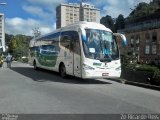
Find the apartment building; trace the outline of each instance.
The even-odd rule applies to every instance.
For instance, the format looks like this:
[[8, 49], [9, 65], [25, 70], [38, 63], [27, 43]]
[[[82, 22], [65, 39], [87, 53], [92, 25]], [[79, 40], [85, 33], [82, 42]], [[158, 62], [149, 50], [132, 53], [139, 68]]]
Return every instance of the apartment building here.
[[4, 24], [4, 14], [0, 13], [0, 53], [1, 53], [5, 51], [5, 37]]
[[59, 4], [61, 5], [57, 6], [56, 11], [56, 27], [59, 28], [76, 22], [81, 21], [82, 21], [99, 22], [100, 18], [100, 10], [94, 7], [96, 6], [85, 3], [78, 4], [76, 3], [70, 3], [68, 4]]

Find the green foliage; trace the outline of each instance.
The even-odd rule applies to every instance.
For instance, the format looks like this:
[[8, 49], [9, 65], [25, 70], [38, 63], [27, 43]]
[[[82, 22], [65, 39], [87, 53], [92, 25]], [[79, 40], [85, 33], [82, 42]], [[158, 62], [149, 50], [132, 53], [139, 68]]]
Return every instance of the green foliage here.
[[128, 71], [128, 70], [133, 72], [133, 74], [138, 73], [135, 71], [141, 71], [139, 72], [143, 74], [141, 75], [147, 75], [148, 77], [147, 81], [151, 83], [149, 84], [153, 84], [158, 85], [159, 84], [160, 86], [160, 69], [156, 66], [144, 64], [143, 65], [141, 64], [122, 64], [122, 69], [126, 71]]
[[15, 35], [17, 36], [13, 36], [9, 43], [9, 51], [7, 52], [10, 52], [15, 58], [19, 58], [23, 56], [28, 56], [29, 44], [30, 39], [32, 38], [24, 35]]
[[136, 64], [124, 64], [122, 65], [124, 69], [135, 70], [135, 68]]
[[159, 4], [155, 3], [152, 2], [148, 4], [144, 2], [142, 2], [138, 4], [135, 8], [135, 10], [134, 8], [128, 17], [127, 20], [131, 20], [142, 17], [148, 16], [158, 11], [159, 11], [160, 7]]
[[100, 23], [107, 27], [108, 29], [109, 27], [112, 31], [116, 31], [114, 29], [114, 21], [112, 17], [108, 15], [105, 16], [107, 17], [102, 17], [100, 21]]
[[9, 44], [11, 40], [14, 36], [13, 35], [5, 34], [5, 42], [8, 47], [9, 45]]
[[107, 27], [108, 28], [110, 28], [113, 32], [117, 32], [118, 29], [123, 29], [125, 26], [125, 19], [123, 15], [121, 13], [116, 20], [110, 16], [109, 15], [105, 15], [107, 16], [101, 18], [100, 23]]
[[124, 29], [125, 27], [125, 20], [124, 16], [120, 14], [116, 20], [115, 27], [115, 31], [119, 30], [120, 29]]
[[143, 71], [155, 73], [154, 72], [160, 69], [158, 67], [145, 64], [139, 64], [133, 63], [135, 64], [123, 64], [123, 66], [126, 70], [127, 69], [138, 71]]
[[156, 13], [159, 13], [160, 11], [160, 4], [159, 4], [155, 2], [145, 3], [146, 2], [142, 2], [140, 3], [136, 6], [135, 7], [134, 9], [131, 9], [132, 11], [127, 18], [124, 18], [123, 15], [120, 14], [116, 19], [112, 18], [111, 16], [107, 15], [106, 16], [101, 18], [100, 23], [111, 29], [113, 32], [117, 32], [117, 30], [125, 28], [125, 22], [128, 23], [132, 23], [132, 22], [134, 23], [138, 21], [142, 21], [146, 19], [146, 18], [149, 19], [155, 19], [153, 18], [158, 17]]
[[151, 77], [155, 80], [153, 81], [160, 82], [160, 70], [156, 70], [154, 73], [153, 77]]
[[138, 65], [140, 66], [135, 68], [137, 69], [135, 70], [140, 71], [153, 72], [153, 73], [158, 70], [159, 70], [156, 66], [144, 65]]

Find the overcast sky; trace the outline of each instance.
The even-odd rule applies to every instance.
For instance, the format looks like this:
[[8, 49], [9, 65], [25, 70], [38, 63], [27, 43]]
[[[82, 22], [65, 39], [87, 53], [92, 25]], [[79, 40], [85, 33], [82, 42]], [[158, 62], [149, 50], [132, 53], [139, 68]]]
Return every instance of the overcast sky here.
[[[5, 2], [8, 4], [6, 5], [1, 5], [0, 8], [0, 12], [5, 14], [5, 29], [6, 33], [17, 35], [15, 34], [33, 35], [32, 33], [32, 29], [36, 27], [39, 27], [42, 34], [44, 34], [55, 30], [56, 28], [56, 22], [55, 24], [56, 19], [56, 15], [55, 11], [56, 6], [60, 4], [61, 3], [80, 3], [80, 0], [0, 0], [1, 3]], [[139, 2], [149, 2], [152, 0], [84, 0], [88, 3], [95, 5], [95, 7], [101, 10], [101, 17], [108, 15], [113, 16], [111, 17], [116, 18], [119, 14], [123, 14], [125, 18], [127, 16], [128, 16], [131, 11], [130, 8], [134, 8]]]

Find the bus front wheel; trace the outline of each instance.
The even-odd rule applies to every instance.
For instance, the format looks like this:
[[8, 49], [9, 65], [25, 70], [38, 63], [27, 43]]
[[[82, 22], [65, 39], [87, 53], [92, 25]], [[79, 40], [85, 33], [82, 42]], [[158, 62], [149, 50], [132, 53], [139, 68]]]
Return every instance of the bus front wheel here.
[[38, 68], [35, 61], [33, 62], [34, 70], [38, 70]]
[[66, 69], [64, 64], [61, 64], [59, 69], [60, 75], [63, 79], [64, 78], [66, 77]]

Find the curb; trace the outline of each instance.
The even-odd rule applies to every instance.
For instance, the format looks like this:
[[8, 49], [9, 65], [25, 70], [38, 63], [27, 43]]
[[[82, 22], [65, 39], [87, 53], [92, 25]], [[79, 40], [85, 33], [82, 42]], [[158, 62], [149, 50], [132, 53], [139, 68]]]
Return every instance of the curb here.
[[136, 82], [126, 81], [125, 85], [126, 84], [137, 86], [140, 87], [147, 88], [160, 91], [160, 86], [157, 86], [148, 84], [140, 83]]
[[123, 79], [108, 79], [111, 80], [124, 84], [132, 85], [145, 88], [156, 90], [160, 91], [160, 86], [158, 86], [147, 84], [135, 82], [130, 81]]

